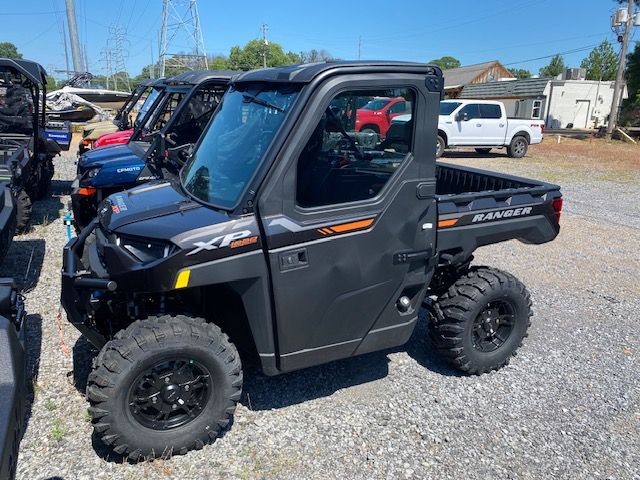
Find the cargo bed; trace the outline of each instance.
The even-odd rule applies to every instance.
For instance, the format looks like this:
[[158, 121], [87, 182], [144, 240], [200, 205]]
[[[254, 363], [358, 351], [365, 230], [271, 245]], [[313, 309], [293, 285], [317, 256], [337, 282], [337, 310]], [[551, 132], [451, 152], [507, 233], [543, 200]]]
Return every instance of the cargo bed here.
[[517, 239], [526, 243], [538, 244], [550, 241], [559, 233], [558, 220], [562, 206], [562, 198], [559, 186], [539, 181], [461, 166], [452, 165], [438, 162], [436, 169], [436, 194], [438, 205], [438, 249], [450, 257], [470, 256], [477, 247], [508, 240]]

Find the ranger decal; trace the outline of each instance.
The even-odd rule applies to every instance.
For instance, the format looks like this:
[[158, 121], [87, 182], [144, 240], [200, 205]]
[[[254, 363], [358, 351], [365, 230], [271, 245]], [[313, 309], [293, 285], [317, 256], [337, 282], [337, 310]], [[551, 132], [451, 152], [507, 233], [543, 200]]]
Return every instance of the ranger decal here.
[[523, 216], [531, 214], [532, 210], [532, 206], [499, 211], [494, 211], [482, 214], [476, 214], [473, 218], [472, 223], [503, 219], [504, 218], [509, 218]]

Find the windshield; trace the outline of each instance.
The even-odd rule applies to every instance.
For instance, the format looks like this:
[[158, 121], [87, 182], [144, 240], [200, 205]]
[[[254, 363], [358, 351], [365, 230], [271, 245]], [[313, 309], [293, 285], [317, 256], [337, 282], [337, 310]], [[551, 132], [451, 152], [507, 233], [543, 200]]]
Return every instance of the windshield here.
[[390, 101], [390, 99], [374, 99], [369, 102], [364, 106], [361, 108], [364, 110], [380, 110], [386, 106]]
[[458, 108], [461, 104], [460, 102], [441, 102], [440, 105], [440, 115], [446, 116], [449, 115]]
[[161, 91], [159, 89], [153, 88], [146, 97], [143, 102], [138, 112], [135, 122], [136, 126], [139, 126], [143, 120], [145, 116], [160, 94]]
[[243, 86], [230, 89], [223, 98], [219, 109], [208, 126], [198, 147], [182, 171], [181, 178], [184, 188], [196, 198], [222, 208], [233, 208], [261, 163], [264, 154], [281, 125], [300, 88], [290, 86], [266, 87], [262, 85], [259, 87]]

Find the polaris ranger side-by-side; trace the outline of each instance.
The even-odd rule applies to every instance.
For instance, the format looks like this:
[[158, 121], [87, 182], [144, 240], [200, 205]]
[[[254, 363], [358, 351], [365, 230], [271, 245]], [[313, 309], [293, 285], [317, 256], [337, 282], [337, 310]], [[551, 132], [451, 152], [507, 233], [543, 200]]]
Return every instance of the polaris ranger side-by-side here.
[[128, 144], [118, 147], [99, 149], [81, 156], [78, 162], [78, 174], [73, 184], [71, 197], [76, 229], [80, 230], [95, 217], [98, 204], [109, 195], [147, 181], [176, 175], [203, 131], [226, 89], [229, 80], [237, 71], [188, 71], [163, 82], [163, 90], [140, 123]]
[[54, 171], [53, 157], [60, 153], [61, 148], [54, 140], [45, 138], [45, 124], [46, 72], [40, 64], [26, 60], [0, 58], [0, 173], [0, 181], [8, 182], [15, 200], [17, 211], [17, 232], [24, 232], [28, 227], [30, 222], [32, 201], [43, 198], [48, 192]]
[[[562, 199], [558, 185], [436, 163], [436, 130], [444, 77], [437, 66], [394, 62], [331, 62], [252, 71], [236, 76], [176, 182], [153, 182], [111, 196], [100, 206], [97, 218], [65, 247], [62, 277], [62, 302], [69, 320], [100, 350], [88, 380], [89, 409], [97, 435], [117, 452], [134, 458], [181, 453], [213, 441], [228, 424], [241, 395], [243, 379], [240, 351], [254, 352], [267, 376], [404, 344], [412, 336], [422, 302], [430, 304], [430, 335], [436, 348], [457, 368], [475, 375], [505, 366], [526, 335], [531, 315], [529, 293], [513, 275], [489, 267], [471, 266], [475, 248], [511, 239], [536, 244], [552, 241], [558, 233]], [[414, 120], [390, 128], [384, 138], [354, 131], [356, 107], [375, 97], [402, 98], [411, 103]]]

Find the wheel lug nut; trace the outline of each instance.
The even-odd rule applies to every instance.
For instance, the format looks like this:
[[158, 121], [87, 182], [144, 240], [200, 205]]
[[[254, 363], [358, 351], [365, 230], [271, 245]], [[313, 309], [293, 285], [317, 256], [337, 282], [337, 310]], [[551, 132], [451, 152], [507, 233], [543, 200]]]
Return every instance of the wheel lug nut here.
[[189, 391], [189, 385], [185, 385], [184, 388], [185, 391]]
[[174, 405], [173, 403], [172, 408], [174, 411], [177, 407], [177, 405], [175, 404]]
[[154, 397], [151, 399], [152, 403], [157, 403], [157, 399], [158, 398]]
[[169, 377], [165, 377], [164, 380], [165, 383], [169, 383], [170, 380]]

